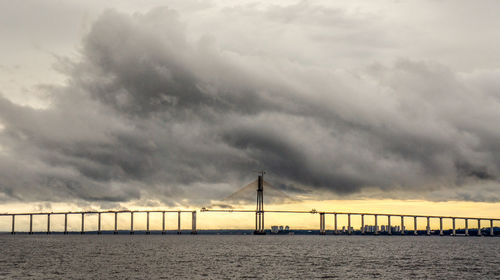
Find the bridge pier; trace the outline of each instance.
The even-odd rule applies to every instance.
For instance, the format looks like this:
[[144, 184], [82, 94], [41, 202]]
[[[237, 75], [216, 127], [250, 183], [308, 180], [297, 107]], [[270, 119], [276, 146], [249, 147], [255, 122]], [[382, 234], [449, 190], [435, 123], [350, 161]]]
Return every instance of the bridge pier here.
[[192, 229], [191, 234], [197, 234], [196, 223], [197, 222], [196, 219], [196, 211], [193, 211], [192, 214]]
[[181, 213], [179, 210], [178, 215], [178, 227], [177, 234], [181, 234]]
[[388, 230], [387, 230], [389, 235], [392, 235], [391, 221], [391, 217], [390, 215], [386, 216], [388, 217]]
[[134, 233], [134, 223], [133, 225], [134, 219], [134, 213], [133, 211], [129, 212], [131, 213], [131, 219], [130, 230], [130, 234], [133, 235]]
[[15, 216], [13, 213], [12, 218], [12, 225], [11, 234], [15, 234]]
[[324, 228], [325, 220], [325, 215], [324, 213], [320, 213], [320, 235], [324, 235], [325, 233], [325, 226]]
[[320, 213], [319, 218], [319, 233], [321, 236], [322, 232], [322, 221], [323, 215], [324, 214]]
[[334, 232], [336, 235], [339, 234], [337, 224], [337, 215], [335, 212], [334, 217]]
[[443, 226], [442, 219], [444, 218], [440, 217], [439, 219], [440, 223], [440, 236], [443, 236]]
[[456, 218], [452, 218], [452, 236], [456, 236], [455, 220], [455, 219]]
[[163, 211], [162, 214], [162, 234], [163, 234], [167, 233], [165, 231], [165, 211]]
[[47, 234], [48, 234], [52, 233], [50, 231], [50, 214], [47, 214]]
[[149, 223], [150, 219], [149, 221], [150, 212], [146, 212], [147, 216], [147, 225], [146, 234], [150, 234], [150, 230]]
[[414, 235], [418, 235], [418, 231], [416, 230], [418, 230], [417, 223], [417, 216], [414, 216]]
[[66, 212], [64, 215], [64, 233], [62, 234], [68, 234], [67, 227], [67, 219], [68, 215]]
[[468, 219], [465, 219], [465, 236], [469, 236], [468, 221]]
[[494, 236], [494, 230], [493, 223], [493, 219], [491, 219], [490, 222], [490, 236]]
[[351, 214], [348, 214], [348, 235], [351, 235], [352, 234], [351, 219]]
[[375, 214], [374, 216], [375, 224], [375, 235], [378, 235], [379, 234], [378, 221], [378, 215]]
[[98, 213], [98, 229], [97, 233], [100, 234], [101, 234], [101, 213]]
[[430, 217], [427, 217], [427, 221], [426, 234], [428, 236], [430, 236]]
[[364, 214], [362, 214], [361, 217], [361, 233], [364, 234], [365, 234], [365, 230], [364, 219]]
[[478, 230], [477, 234], [478, 236], [482, 236], [481, 228], [480, 224], [481, 220], [479, 219], [477, 219], [478, 226]]
[[30, 216], [30, 221], [29, 230], [29, 234], [33, 234], [32, 225], [33, 225], [32, 220], [33, 222], [33, 214], [28, 215]]
[[117, 214], [119, 213], [115, 212], [114, 215], [114, 234], [117, 234], [118, 233], [117, 228]]
[[84, 228], [85, 222], [85, 213], [81, 213], [81, 234], [84, 234], [85, 232]]
[[401, 232], [401, 235], [405, 235], [405, 231], [404, 220], [404, 216], [401, 216], [401, 230], [400, 228]]

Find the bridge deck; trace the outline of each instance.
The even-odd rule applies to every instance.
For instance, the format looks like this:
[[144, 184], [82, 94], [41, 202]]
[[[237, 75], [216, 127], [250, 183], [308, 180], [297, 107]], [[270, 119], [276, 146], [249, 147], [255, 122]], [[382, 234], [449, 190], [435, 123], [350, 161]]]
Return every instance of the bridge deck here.
[[48, 214], [52, 215], [75, 214], [94, 214], [117, 213], [164, 213], [162, 212], [169, 213], [189, 213], [196, 212], [196, 210], [109, 210], [107, 211], [78, 211], [60, 212], [62, 211], [56, 212], [35, 212], [13, 213], [0, 213], [0, 216], [10, 216], [14, 215], [18, 216], [27, 215], [48, 215]]
[[[430, 218], [459, 219], [463, 219], [478, 220], [476, 219], [485, 220], [489, 220], [500, 221], [500, 218], [476, 217], [447, 216], [427, 215], [398, 214], [390, 213], [373, 213], [351, 212], [342, 212], [320, 211], [312, 210], [308, 211], [292, 210], [266, 210], [263, 212], [272, 213], [281, 213], [310, 214], [329, 214], [346, 215], [350, 215], [385, 216], [405, 217]], [[239, 212], [246, 213], [256, 212], [256, 210], [226, 209], [202, 209], [201, 212]]]

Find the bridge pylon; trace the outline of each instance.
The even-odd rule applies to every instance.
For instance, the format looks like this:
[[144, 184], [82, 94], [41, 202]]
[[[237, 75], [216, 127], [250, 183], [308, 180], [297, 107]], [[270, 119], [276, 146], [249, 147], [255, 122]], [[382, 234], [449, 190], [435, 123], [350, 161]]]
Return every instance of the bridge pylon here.
[[263, 194], [264, 176], [265, 172], [261, 171], [259, 176], [258, 176], [257, 197], [256, 218], [256, 224], [254, 234], [259, 235], [263, 235], [265, 234], [264, 225], [264, 207]]

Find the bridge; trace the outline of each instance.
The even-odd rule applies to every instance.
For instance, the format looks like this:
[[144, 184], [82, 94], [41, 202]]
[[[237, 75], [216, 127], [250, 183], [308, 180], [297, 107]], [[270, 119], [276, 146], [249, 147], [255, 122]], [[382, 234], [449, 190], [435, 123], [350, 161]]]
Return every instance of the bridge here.
[[[347, 216], [347, 235], [351, 235], [353, 232], [351, 221], [354, 216], [359, 217], [361, 224], [360, 230], [362, 234], [366, 234], [368, 226], [365, 224], [365, 217], [369, 216], [374, 218], [375, 225], [368, 228], [377, 236], [381, 233], [378, 222], [378, 217], [387, 217], [387, 229], [384, 233], [391, 235], [397, 232], [393, 232], [392, 222], [394, 218], [400, 220], [400, 229], [399, 234], [404, 235], [413, 231], [413, 235], [419, 235], [418, 230], [418, 219], [422, 219], [426, 220], [426, 226], [425, 235], [431, 235], [431, 228], [430, 223], [431, 219], [439, 220], [439, 235], [443, 236], [445, 230], [443, 226], [443, 220], [452, 220], [451, 236], [457, 236], [456, 222], [460, 220], [465, 221], [465, 236], [469, 236], [469, 230], [473, 230], [469, 226], [469, 221], [477, 221], [477, 231], [476, 235], [481, 236], [483, 231], [481, 227], [481, 222], [488, 222], [489, 233], [486, 235], [495, 236], [494, 228], [495, 222], [499, 222], [500, 218], [472, 217], [446, 216], [424, 215], [414, 215], [391, 213], [367, 213], [345, 212], [318, 211], [314, 209], [309, 211], [293, 210], [264, 210], [264, 185], [270, 186], [264, 179], [265, 171], [260, 171], [257, 180], [242, 189], [247, 189], [256, 183], [257, 199], [257, 205], [255, 210], [251, 209], [213, 209], [201, 208], [200, 212], [244, 213], [255, 213], [255, 229], [254, 234], [260, 235], [266, 233], [264, 219], [265, 213], [302, 214], [308, 213], [310, 214], [319, 215], [319, 232], [322, 236], [326, 234], [326, 216], [329, 215], [333, 216], [333, 234], [340, 234], [338, 226], [338, 216]], [[165, 213], [177, 213], [177, 234], [181, 234], [181, 213], [191, 213], [192, 226], [191, 229], [191, 234], [197, 234], [196, 222], [197, 210], [111, 210], [107, 211], [52, 212], [3, 213], [0, 213], [0, 216], [10, 216], [12, 220], [11, 234], [16, 234], [16, 217], [23, 216], [29, 216], [29, 234], [33, 234], [33, 216], [47, 216], [47, 224], [46, 233], [51, 234], [51, 216], [60, 215], [64, 215], [64, 234], [68, 234], [68, 216], [81, 216], [81, 224], [80, 233], [85, 234], [85, 217], [92, 215], [97, 215], [98, 220], [97, 229], [97, 234], [102, 234], [101, 221], [101, 215], [114, 215], [114, 234], [118, 234], [118, 214], [126, 214], [130, 215], [130, 228], [129, 233], [134, 235], [134, 214], [139, 213], [146, 213], [146, 234], [150, 234], [150, 213], [162, 213], [162, 234], [166, 234]], [[412, 220], [413, 230], [406, 230], [405, 225], [405, 218]]]
[[23, 216], [29, 216], [29, 230], [28, 234], [33, 234], [33, 216], [47, 216], [47, 224], [46, 233], [48, 234], [52, 233], [51, 228], [51, 216], [58, 215], [64, 215], [64, 234], [68, 234], [68, 216], [81, 216], [81, 234], [85, 234], [85, 217], [91, 215], [98, 215], [97, 235], [102, 233], [101, 222], [101, 217], [103, 214], [114, 215], [114, 234], [118, 234], [118, 214], [130, 214], [130, 234], [134, 234], [134, 214], [139, 213], [146, 213], [146, 234], [150, 234], [150, 213], [162, 213], [162, 234], [166, 233], [165, 213], [177, 213], [177, 234], [181, 234], [181, 213], [191, 213], [192, 217], [192, 223], [191, 234], [196, 234], [196, 210], [111, 210], [109, 211], [91, 211], [69, 212], [40, 212], [18, 213], [0, 213], [0, 216], [11, 216], [12, 221], [11, 234], [16, 234], [16, 217]]
[[489, 221], [490, 236], [494, 236], [494, 222], [500, 221], [499, 218], [462, 217], [442, 216], [415, 215], [399, 214], [369, 213], [339, 212], [318, 211], [314, 209], [310, 211], [284, 210], [264, 210], [264, 199], [263, 195], [264, 191], [264, 171], [259, 171], [258, 179], [255, 181], [257, 184], [257, 205], [256, 210], [212, 209], [202, 208], [201, 212], [216, 212], [233, 213], [238, 212], [242, 213], [249, 212], [256, 212], [255, 229], [254, 234], [265, 234], [264, 225], [264, 213], [271, 213], [304, 214], [304, 213], [319, 214], [319, 231], [321, 235], [326, 235], [326, 222], [325, 215], [334, 215], [334, 234], [339, 234], [338, 225], [338, 215], [346, 215], [348, 221], [347, 228], [347, 234], [351, 235], [353, 231], [351, 224], [351, 216], [360, 216], [361, 222], [361, 227], [360, 229], [362, 234], [366, 234], [365, 219], [366, 216], [373, 216], [375, 221], [374, 230], [374, 234], [377, 236], [380, 232], [378, 224], [378, 217], [384, 216], [388, 219], [387, 231], [388, 235], [392, 235], [391, 218], [400, 218], [401, 235], [406, 235], [405, 224], [405, 218], [413, 218], [413, 235], [418, 235], [418, 218], [423, 218], [427, 220], [426, 235], [431, 235], [431, 230], [430, 223], [431, 219], [438, 219], [440, 224], [439, 235], [444, 236], [443, 220], [448, 219], [452, 221], [452, 236], [456, 236], [456, 220], [465, 220], [465, 235], [469, 237], [469, 221], [473, 220], [477, 221], [477, 235], [482, 235], [481, 225], [481, 221]]
[[[387, 217], [388, 223], [388, 228], [387, 233], [392, 236], [391, 217], [400, 218], [401, 232], [400, 230], [401, 235], [406, 235], [405, 224], [405, 218], [413, 218], [413, 234], [418, 236], [418, 229], [417, 218], [423, 218], [427, 220], [426, 235], [431, 235], [430, 219], [438, 219], [440, 224], [439, 235], [444, 235], [443, 220], [448, 219], [452, 221], [452, 234], [450, 235], [456, 236], [456, 220], [465, 220], [465, 235], [469, 237], [469, 229], [468, 222], [471, 220], [477, 221], [477, 235], [481, 236], [482, 234], [481, 221], [488, 221], [490, 230], [489, 235], [494, 236], [494, 222], [500, 221], [498, 218], [463, 217], [443, 216], [433, 216], [419, 215], [397, 214], [375, 213], [336, 212], [330, 212], [313, 210], [309, 211], [285, 210], [266, 210], [265, 213], [276, 213], [299, 214], [303, 214], [307, 213], [319, 215], [319, 230], [322, 235], [326, 234], [326, 228], [325, 215], [334, 215], [334, 233], [339, 235], [338, 222], [338, 216], [343, 215], [347, 216], [348, 223], [347, 226], [347, 234], [351, 235], [353, 231], [353, 227], [351, 225], [351, 217], [355, 216], [359, 216], [361, 220], [361, 227], [360, 229], [362, 234], [366, 234], [365, 219], [366, 216], [373, 216], [375, 221], [375, 235], [379, 235], [380, 231], [378, 223], [378, 217], [384, 216]], [[257, 212], [254, 210], [219, 209], [210, 209], [202, 208], [201, 212], [223, 212], [227, 213], [250, 212]], [[259, 229], [256, 226], [256, 231]]]

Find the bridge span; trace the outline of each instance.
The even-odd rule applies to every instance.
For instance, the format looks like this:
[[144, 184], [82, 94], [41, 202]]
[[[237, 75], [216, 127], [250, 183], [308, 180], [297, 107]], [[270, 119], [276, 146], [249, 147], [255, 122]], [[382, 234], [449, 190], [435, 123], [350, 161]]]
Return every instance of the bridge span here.
[[[360, 218], [361, 226], [360, 228], [361, 234], [366, 234], [365, 217], [373, 217], [375, 224], [373, 234], [378, 235], [382, 233], [379, 227], [379, 217], [387, 217], [387, 231], [384, 233], [390, 235], [397, 233], [392, 231], [392, 225], [401, 225], [400, 235], [418, 235], [418, 219], [426, 221], [425, 235], [431, 235], [430, 221], [433, 219], [439, 221], [439, 235], [444, 235], [443, 220], [452, 220], [451, 236], [457, 236], [456, 221], [461, 220], [465, 222], [465, 228], [464, 235], [469, 237], [469, 230], [477, 231], [476, 235], [483, 236], [483, 228], [481, 228], [481, 222], [487, 222], [485, 228], [490, 230], [484, 235], [495, 236], [494, 229], [495, 223], [500, 224], [500, 218], [474, 217], [400, 214], [390, 213], [339, 212], [327, 211], [318, 211], [314, 209], [309, 211], [297, 210], [265, 210], [260, 209], [256, 210], [244, 209], [213, 209], [201, 208], [201, 212], [244, 213], [259, 213], [263, 216], [266, 213], [299, 214], [312, 214], [319, 215], [319, 233], [322, 235], [326, 234], [326, 216], [329, 215], [333, 216], [333, 234], [340, 234], [339, 228], [338, 217], [341, 216], [347, 217], [347, 230], [345, 233], [349, 235], [353, 233], [352, 221], [352, 217], [356, 216]], [[46, 234], [54, 233], [51, 229], [51, 217], [58, 215], [64, 216], [64, 234], [68, 234], [68, 216], [81, 216], [81, 222], [80, 233], [85, 234], [85, 218], [91, 215], [97, 215], [97, 234], [102, 234], [101, 215], [114, 215], [114, 234], [118, 234], [118, 214], [129, 215], [130, 219], [130, 226], [129, 233], [134, 235], [134, 214], [142, 213], [146, 213], [146, 234], [150, 234], [150, 213], [162, 213], [162, 234], [166, 234], [166, 224], [165, 213], [177, 213], [177, 234], [181, 234], [181, 214], [186, 213], [191, 213], [192, 226], [191, 227], [191, 234], [197, 234], [197, 210], [110, 210], [108, 211], [45, 212], [5, 213], [0, 213], [0, 216], [10, 216], [12, 220], [11, 234], [16, 234], [16, 217], [23, 216], [29, 216], [29, 230], [28, 234], [33, 234], [33, 222], [34, 216], [47, 216], [47, 221]], [[263, 220], [256, 220], [256, 227], [259, 231], [258, 234], [265, 234]], [[405, 218], [411, 220], [412, 230], [407, 230], [405, 226]], [[477, 228], [469, 227], [469, 221], [473, 221], [477, 222]], [[391, 225], [394, 218], [396, 222]], [[400, 220], [399, 224], [396, 220]]]
[[177, 234], [181, 234], [181, 213], [191, 213], [192, 217], [192, 223], [191, 234], [197, 234], [196, 225], [196, 210], [110, 210], [108, 211], [88, 211], [66, 212], [37, 212], [15, 213], [0, 213], [0, 216], [11, 216], [12, 221], [11, 234], [15, 234], [16, 232], [15, 228], [16, 224], [16, 217], [23, 216], [29, 216], [29, 234], [33, 234], [33, 216], [47, 216], [47, 224], [46, 233], [51, 234], [51, 216], [58, 215], [64, 215], [64, 234], [68, 234], [68, 216], [76, 215], [81, 217], [81, 234], [85, 234], [85, 218], [89, 215], [97, 215], [98, 217], [97, 233], [102, 234], [101, 221], [101, 216], [104, 214], [110, 214], [114, 215], [114, 234], [118, 234], [118, 214], [130, 214], [130, 234], [134, 234], [134, 214], [139, 213], [146, 213], [146, 234], [150, 234], [150, 213], [162, 213], [162, 234], [166, 233], [165, 213], [177, 213]]
[[[431, 235], [431, 230], [430, 223], [431, 219], [437, 219], [439, 222], [439, 235], [444, 235], [443, 220], [451, 220], [452, 224], [451, 235], [457, 236], [456, 221], [462, 219], [465, 223], [465, 228], [464, 235], [469, 235], [469, 221], [477, 221], [477, 235], [482, 236], [481, 221], [489, 222], [489, 236], [495, 236], [494, 223], [500, 221], [500, 218], [470, 217], [448, 216], [375, 213], [345, 212], [318, 211], [314, 209], [309, 211], [293, 210], [264, 210], [264, 177], [265, 171], [260, 171], [256, 181], [257, 201], [256, 210], [216, 209], [201, 208], [201, 212], [242, 212], [255, 213], [255, 229], [254, 234], [266, 234], [264, 222], [264, 213], [313, 214], [319, 214], [319, 233], [323, 235], [326, 234], [326, 215], [333, 215], [334, 234], [339, 234], [338, 223], [338, 216], [347, 216], [347, 234], [353, 234], [353, 228], [351, 222], [351, 216], [359, 216], [361, 221], [361, 234], [366, 234], [365, 217], [369, 216], [374, 217], [375, 225], [370, 227], [375, 235], [381, 234], [378, 223], [378, 217], [387, 217], [387, 234], [392, 236], [393, 232], [391, 222], [392, 218], [400, 219], [400, 227], [399, 234], [406, 235], [405, 218], [410, 218], [413, 222], [413, 235], [418, 235], [418, 219], [426, 219], [426, 226], [425, 235]], [[191, 234], [197, 234], [196, 223], [197, 210], [112, 210], [108, 211], [90, 211], [68, 212], [16, 213], [0, 213], [0, 216], [11, 216], [12, 220], [11, 234], [15, 234], [16, 217], [21, 216], [29, 216], [29, 234], [33, 234], [33, 217], [39, 215], [47, 215], [47, 234], [51, 234], [51, 216], [56, 215], [64, 215], [64, 234], [68, 234], [68, 216], [73, 215], [81, 215], [81, 233], [85, 234], [85, 219], [86, 215], [98, 215], [98, 222], [97, 233], [101, 234], [101, 216], [104, 214], [114, 214], [114, 233], [118, 234], [118, 214], [130, 214], [130, 234], [134, 234], [134, 213], [146, 213], [147, 219], [146, 234], [150, 234], [150, 213], [162, 213], [162, 234], [166, 234], [165, 227], [165, 213], [178, 213], [177, 229], [177, 233], [181, 234], [181, 213], [191, 213], [192, 217], [192, 223]]]
[[[413, 218], [413, 234], [418, 236], [418, 218], [426, 219], [426, 235], [431, 235], [431, 230], [430, 223], [431, 219], [438, 219], [440, 227], [439, 230], [439, 235], [444, 236], [443, 220], [447, 219], [452, 221], [452, 236], [456, 236], [456, 221], [461, 220], [465, 221], [465, 235], [469, 237], [469, 221], [477, 221], [477, 235], [481, 236], [482, 234], [481, 221], [489, 222], [489, 235], [494, 237], [494, 222], [499, 222], [500, 218], [471, 217], [449, 216], [423, 215], [396, 214], [388, 213], [372, 213], [350, 212], [342, 212], [320, 211], [314, 209], [309, 211], [291, 210], [265, 210], [264, 213], [277, 213], [300, 214], [304, 214], [308, 213], [313, 214], [319, 214], [319, 222], [320, 234], [326, 234], [326, 224], [325, 215], [334, 215], [334, 233], [339, 235], [338, 222], [338, 216], [342, 215], [347, 216], [348, 223], [347, 226], [347, 234], [352, 234], [353, 228], [351, 225], [351, 216], [360, 216], [361, 222], [361, 233], [365, 235], [365, 217], [370, 216], [374, 217], [375, 225], [375, 230], [374, 234], [378, 235], [380, 231], [378, 223], [378, 217], [384, 216], [387, 217], [388, 223], [388, 234], [392, 235], [391, 217], [400, 218], [401, 229], [400, 234], [404, 235], [406, 234], [405, 223], [405, 218]], [[257, 210], [219, 209], [210, 209], [202, 208], [201, 212], [222, 212], [231, 213], [235, 212], [246, 213], [255, 213]]]

